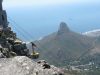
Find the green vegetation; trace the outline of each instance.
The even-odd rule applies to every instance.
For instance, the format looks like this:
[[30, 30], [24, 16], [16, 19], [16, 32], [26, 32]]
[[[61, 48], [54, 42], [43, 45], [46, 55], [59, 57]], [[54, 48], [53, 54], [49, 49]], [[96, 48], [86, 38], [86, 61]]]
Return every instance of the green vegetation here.
[[65, 75], [100, 75], [100, 70], [94, 70], [90, 71], [80, 71], [82, 72], [72, 71], [66, 72]]

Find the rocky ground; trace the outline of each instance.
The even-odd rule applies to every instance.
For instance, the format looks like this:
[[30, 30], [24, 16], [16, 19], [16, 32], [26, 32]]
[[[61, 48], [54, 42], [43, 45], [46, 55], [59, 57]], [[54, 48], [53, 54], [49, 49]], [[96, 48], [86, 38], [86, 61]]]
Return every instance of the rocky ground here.
[[64, 75], [63, 71], [60, 69], [52, 65], [50, 65], [46, 62], [43, 60], [36, 62], [32, 60], [27, 57], [23, 56], [17, 56], [13, 58], [1, 58], [0, 61], [0, 75]]

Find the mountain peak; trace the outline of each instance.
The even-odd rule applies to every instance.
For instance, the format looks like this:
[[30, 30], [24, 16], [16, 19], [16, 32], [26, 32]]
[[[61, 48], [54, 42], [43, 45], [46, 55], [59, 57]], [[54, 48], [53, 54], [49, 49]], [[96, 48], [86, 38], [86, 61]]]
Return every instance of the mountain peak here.
[[65, 22], [61, 22], [60, 25], [60, 27], [58, 31], [58, 34], [66, 33], [70, 31], [70, 30], [66, 23]]

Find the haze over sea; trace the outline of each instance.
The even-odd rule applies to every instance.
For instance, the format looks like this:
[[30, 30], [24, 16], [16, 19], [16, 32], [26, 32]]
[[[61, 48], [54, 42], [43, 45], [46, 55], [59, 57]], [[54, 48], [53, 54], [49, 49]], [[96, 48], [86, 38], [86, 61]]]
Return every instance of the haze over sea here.
[[[8, 0], [10, 1], [4, 0], [4, 9], [6, 9], [8, 16], [8, 21], [9, 21], [11, 26], [12, 26], [14, 31], [17, 32], [18, 36], [24, 40], [27, 41], [27, 39], [23, 38], [23, 37], [20, 32], [20, 31], [16, 30], [18, 29], [20, 30], [22, 28], [28, 32], [28, 33], [32, 35], [33, 39], [32, 37], [30, 40], [34, 40], [46, 35], [47, 35], [53, 32], [57, 31], [58, 28], [60, 23], [61, 22], [63, 21], [67, 23], [70, 28], [71, 29], [79, 33], [84, 32], [95, 29], [100, 29], [100, 1], [98, 0], [90, 0], [86, 1], [86, 0], [83, 1], [75, 0], [76, 1], [72, 0], [70, 1], [68, 0], [58, 0], [58, 3], [56, 2], [57, 0], [53, 1], [47, 0], [47, 3], [45, 2], [46, 0], [41, 0], [40, 1], [38, 0], [37, 4], [35, 3], [34, 5], [34, 1], [36, 2], [36, 0], [27, 0], [24, 2], [25, 0], [19, 1], [21, 0]], [[25, 36], [28, 36], [28, 34], [25, 34]], [[41, 1], [42, 1], [42, 3], [40, 3]], [[62, 1], [66, 1], [64, 2]], [[33, 5], [32, 3], [33, 1]], [[15, 25], [17, 26], [14, 26]]]

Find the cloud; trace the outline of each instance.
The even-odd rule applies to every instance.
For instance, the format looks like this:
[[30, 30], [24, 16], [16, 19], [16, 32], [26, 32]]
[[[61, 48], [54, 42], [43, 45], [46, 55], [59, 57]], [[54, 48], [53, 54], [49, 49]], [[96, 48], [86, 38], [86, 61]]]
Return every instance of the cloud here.
[[[4, 0], [4, 6], [7, 7], [19, 7], [32, 6], [36, 7], [37, 5], [38, 7], [41, 6], [39, 7], [44, 6], [48, 6], [59, 5], [64, 4], [68, 5], [73, 4], [78, 4], [82, 3], [80, 4], [91, 3], [98, 2], [98, 0]], [[100, 2], [100, 1], [99, 0], [99, 2]]]

